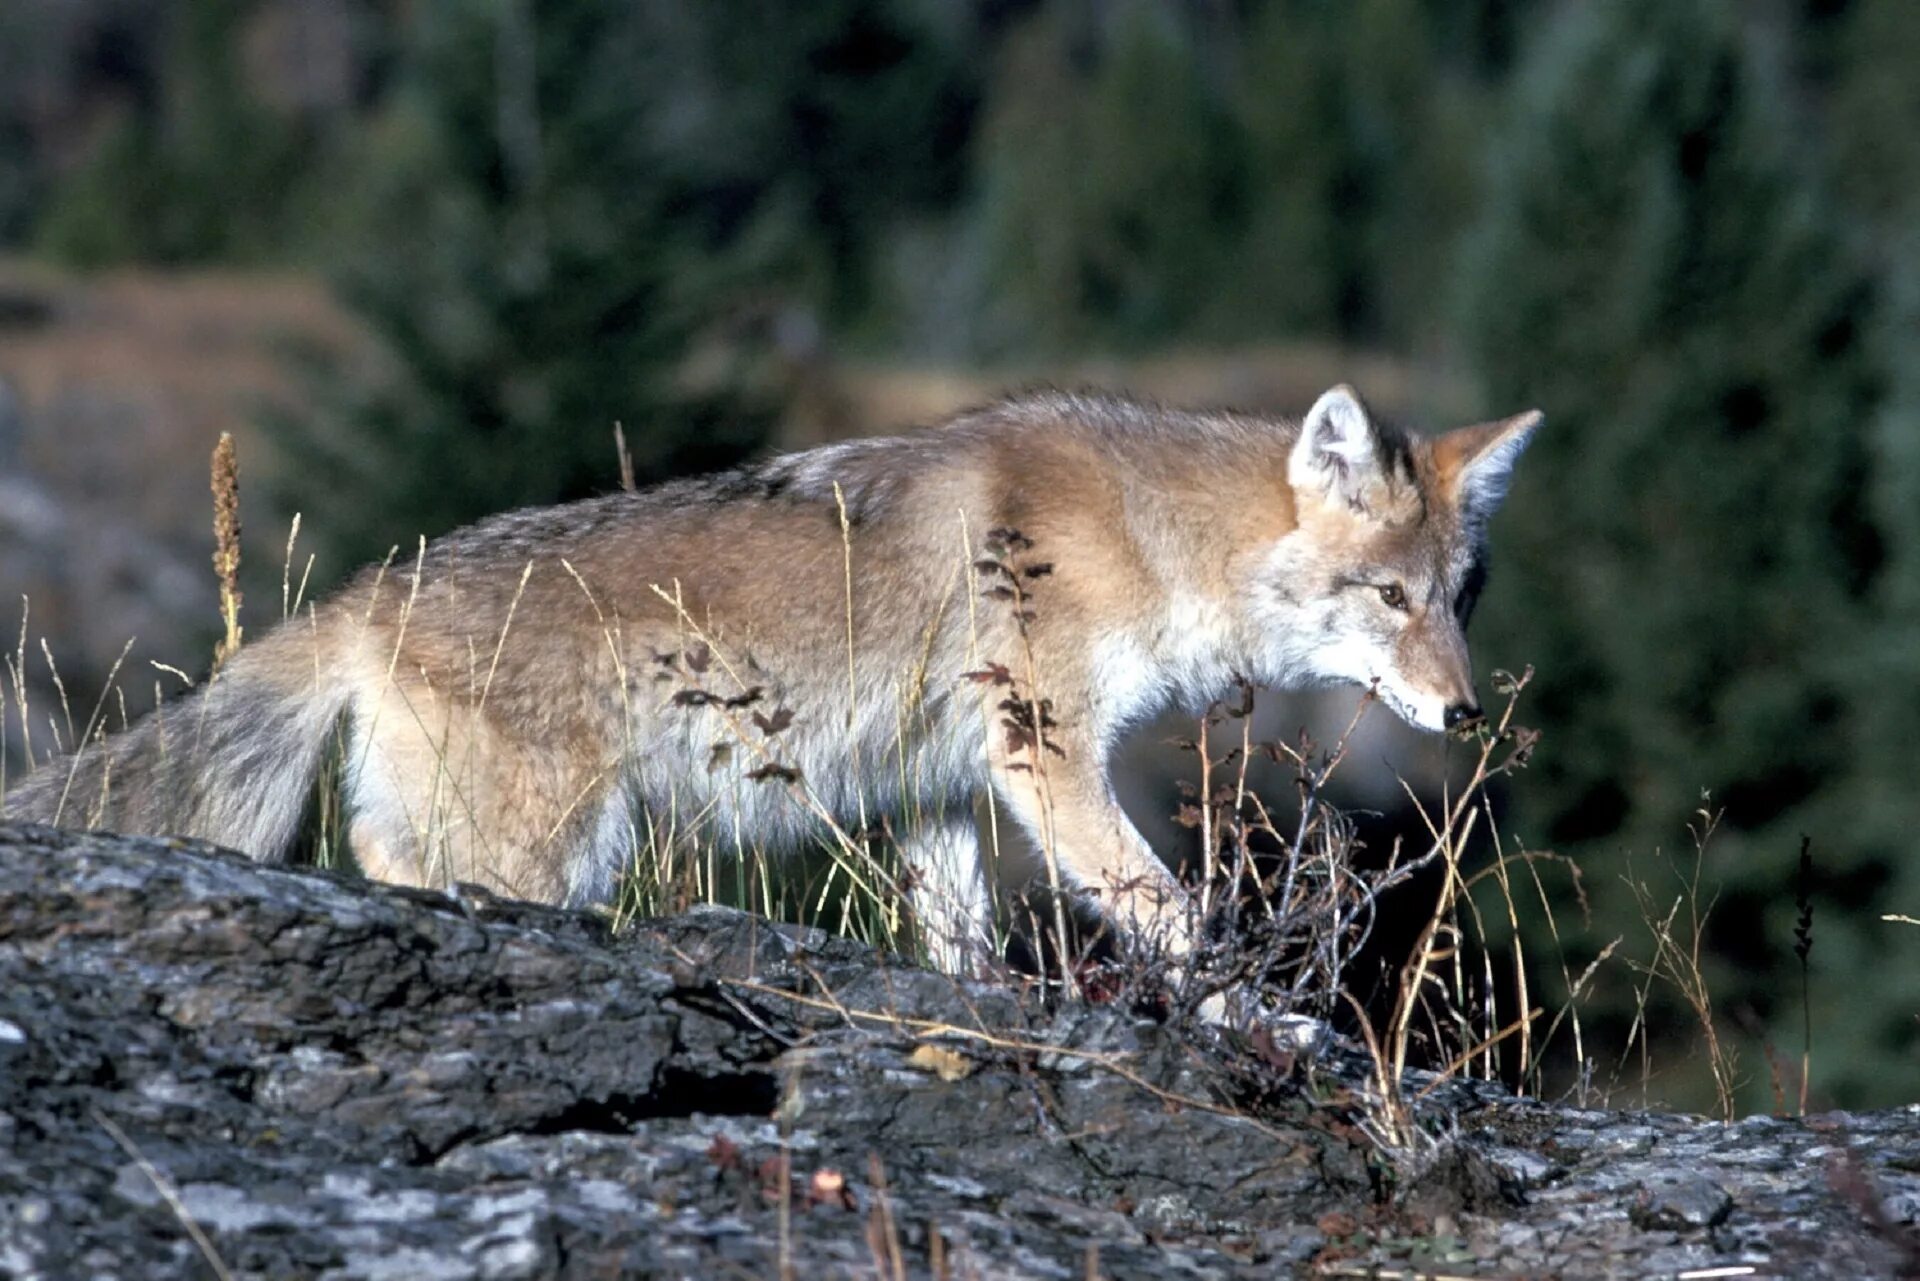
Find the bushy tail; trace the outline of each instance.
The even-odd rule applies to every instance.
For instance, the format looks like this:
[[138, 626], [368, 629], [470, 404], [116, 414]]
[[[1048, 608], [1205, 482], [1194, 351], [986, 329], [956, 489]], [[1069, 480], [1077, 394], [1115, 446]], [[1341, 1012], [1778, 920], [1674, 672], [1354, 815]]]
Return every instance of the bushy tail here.
[[0, 799], [0, 819], [142, 834], [197, 837], [268, 860], [283, 858], [294, 840], [331, 735], [348, 704], [347, 682], [317, 678], [310, 652], [301, 663], [295, 631], [243, 649], [210, 682], [166, 704], [120, 733], [88, 743], [77, 753], [43, 764]]

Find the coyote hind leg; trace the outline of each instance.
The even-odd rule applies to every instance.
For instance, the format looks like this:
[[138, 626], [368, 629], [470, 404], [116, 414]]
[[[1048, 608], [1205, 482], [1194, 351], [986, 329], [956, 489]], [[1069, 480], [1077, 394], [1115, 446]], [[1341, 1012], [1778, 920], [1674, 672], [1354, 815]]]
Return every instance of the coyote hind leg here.
[[600, 890], [609, 877], [598, 874], [599, 838], [618, 835], [619, 762], [603, 760], [603, 747], [586, 733], [535, 739], [507, 732], [462, 704], [436, 703], [418, 691], [391, 690], [376, 714], [356, 715], [349, 739], [348, 766], [349, 840], [361, 869], [372, 878], [407, 884], [441, 887], [472, 881], [502, 895], [548, 903], [566, 902], [574, 885]]
[[923, 944], [935, 969], [958, 976], [972, 976], [993, 959], [995, 953], [992, 937], [994, 903], [985, 875], [980, 844], [970, 807], [964, 813], [923, 819], [898, 843], [908, 874], [908, 898]]

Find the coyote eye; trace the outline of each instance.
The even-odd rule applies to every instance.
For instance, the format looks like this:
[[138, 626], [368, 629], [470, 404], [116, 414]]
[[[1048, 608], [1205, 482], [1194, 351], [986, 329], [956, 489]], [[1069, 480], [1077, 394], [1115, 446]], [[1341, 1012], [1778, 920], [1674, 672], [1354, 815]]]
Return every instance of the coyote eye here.
[[1394, 583], [1382, 586], [1378, 590], [1383, 603], [1394, 610], [1404, 612], [1408, 610], [1409, 604], [1407, 596], [1401, 584]]

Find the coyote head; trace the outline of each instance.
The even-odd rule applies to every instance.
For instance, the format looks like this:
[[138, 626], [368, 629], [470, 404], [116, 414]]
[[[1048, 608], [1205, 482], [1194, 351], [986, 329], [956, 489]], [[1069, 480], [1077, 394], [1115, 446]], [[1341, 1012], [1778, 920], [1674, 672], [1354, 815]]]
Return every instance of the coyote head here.
[[1512, 467], [1542, 419], [1537, 411], [1428, 438], [1406, 436], [1377, 426], [1357, 396], [1343, 385], [1322, 395], [1307, 415], [1286, 464], [1296, 523], [1265, 556], [1254, 593], [1280, 667], [1295, 683], [1329, 681], [1376, 684], [1382, 699], [1410, 724], [1436, 732], [1480, 717], [1464, 630], [1485, 579], [1486, 523], [1504, 496]]

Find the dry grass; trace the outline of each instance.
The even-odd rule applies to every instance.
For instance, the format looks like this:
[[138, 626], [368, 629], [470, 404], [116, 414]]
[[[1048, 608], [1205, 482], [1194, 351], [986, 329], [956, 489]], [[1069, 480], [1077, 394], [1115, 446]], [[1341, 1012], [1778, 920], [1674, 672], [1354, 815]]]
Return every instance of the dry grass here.
[[205, 1232], [191, 1215], [172, 1182], [133, 1142], [119, 1126], [97, 1109], [89, 1109], [92, 1118], [130, 1158], [170, 1209], [218, 1281], [233, 1281], [233, 1274]]
[[[1350, 820], [1325, 799], [1373, 698], [1364, 695], [1344, 732], [1325, 749], [1305, 739], [1255, 741], [1251, 688], [1210, 710], [1189, 745], [1198, 770], [1180, 814], [1198, 844], [1192, 874], [1197, 931], [1210, 942], [1189, 963], [1175, 960], [1160, 939], [1119, 963], [1090, 964], [1104, 940], [1077, 931], [1049, 831], [1038, 842], [1048, 890], [1026, 932], [1041, 939], [1048, 988], [1137, 1004], [1183, 1019], [1225, 995], [1241, 1027], [1322, 1028], [1346, 1016], [1375, 1059], [1369, 1125], [1383, 1148], [1407, 1153], [1422, 1147], [1413, 1107], [1437, 1080], [1465, 1073], [1543, 1093], [1556, 1078], [1592, 1103], [1594, 1053], [1579, 1014], [1623, 940], [1611, 940], [1575, 974], [1544, 874], [1580, 879], [1570, 860], [1513, 842], [1499, 830], [1488, 786], [1525, 765], [1538, 737], [1512, 719], [1527, 675], [1495, 678], [1507, 708], [1471, 737], [1466, 779], [1432, 804], [1405, 790], [1425, 837], [1409, 851], [1396, 846], [1383, 867], [1363, 867]], [[813, 822], [814, 858], [791, 859], [711, 822], [712, 813], [693, 801], [640, 815], [627, 835], [628, 870], [612, 912], [616, 924], [714, 902], [822, 926], [896, 952], [925, 953], [893, 838], [860, 801], [858, 823], [842, 824], [781, 752], [781, 708], [752, 708], [734, 657], [681, 606], [675, 583], [653, 588], [675, 612], [682, 634], [674, 697], [714, 711], [753, 784], [782, 791]], [[966, 592], [985, 731], [1019, 738], [1044, 795], [1050, 708], [1024, 627], [1040, 577], [1017, 530], [961, 530], [957, 536], [983, 590]], [[1721, 1034], [1703, 971], [1703, 933], [1714, 899], [1699, 870], [1717, 818], [1703, 806], [1695, 827], [1695, 864], [1670, 901], [1635, 879], [1652, 954], [1632, 962], [1638, 1015], [1619, 1063], [1639, 1052], [1643, 1101], [1652, 1075], [1648, 1012], [1656, 986], [1675, 992], [1701, 1029], [1721, 1115], [1733, 1116], [1737, 1054]], [[40, 649], [57, 703], [35, 724], [26, 613], [0, 674], [0, 771], [13, 723], [31, 759], [47, 757], [126, 722], [129, 712], [117, 688], [78, 724], [49, 649]], [[1354, 993], [1353, 961], [1370, 940], [1390, 896], [1433, 894], [1385, 1009], [1368, 1009]], [[215, 454], [216, 571], [225, 636], [216, 665], [240, 641], [238, 477], [230, 439]], [[436, 803], [414, 820], [433, 883], [453, 883], [449, 836], [467, 817], [466, 766], [442, 746]], [[303, 851], [326, 866], [350, 863], [341, 780], [353, 764], [337, 742], [316, 788]], [[461, 702], [482, 714], [517, 615], [517, 599], [498, 635], [477, 646]], [[296, 517], [283, 551], [282, 623], [314, 625]], [[1020, 641], [1011, 655], [979, 652], [981, 610], [1008, 610]], [[903, 724], [898, 753], [907, 820], [941, 817], [923, 811]], [[850, 541], [843, 517], [849, 699], [857, 692]], [[406, 591], [398, 631], [402, 639], [423, 563], [419, 550], [387, 589]], [[627, 651], [619, 621], [593, 603], [616, 668]], [[997, 814], [984, 824], [991, 861], [998, 864]], [[1417, 1066], [1438, 1074], [1410, 1094], [1408, 1071]], [[424, 726], [445, 720], [436, 708], [407, 708]], [[1811, 1061], [1810, 1026], [1802, 1053], [1801, 1110]], [[1558, 972], [1551, 995], [1530, 990], [1539, 974]]]
[[[1199, 785], [1188, 789], [1182, 820], [1200, 836], [1203, 904], [1216, 942], [1200, 981], [1205, 990], [1236, 993], [1237, 1020], [1250, 1027], [1291, 1025], [1297, 1033], [1346, 1017], [1373, 1060], [1367, 1129], [1386, 1150], [1415, 1154], [1423, 1144], [1405, 1082], [1414, 1065], [1438, 1073], [1422, 1090], [1463, 1071], [1537, 1090], [1547, 1075], [1547, 1052], [1561, 1026], [1571, 1030], [1576, 1064], [1585, 1051], [1579, 1006], [1589, 993], [1599, 962], [1573, 978], [1540, 874], [1542, 867], [1567, 869], [1567, 861], [1549, 853], [1506, 847], [1495, 828], [1489, 785], [1525, 766], [1539, 735], [1515, 722], [1513, 713], [1530, 673], [1517, 678], [1495, 674], [1508, 703], [1497, 719], [1459, 737], [1472, 751], [1464, 781], [1429, 806], [1408, 787], [1408, 804], [1425, 832], [1416, 853], [1397, 843], [1381, 867], [1364, 858], [1351, 822], [1324, 799], [1334, 775], [1349, 758], [1350, 739], [1375, 701], [1367, 696], [1339, 739], [1325, 749], [1310, 742], [1254, 741], [1252, 689], [1210, 711], [1190, 746], [1199, 756]], [[1409, 952], [1392, 977], [1385, 1009], [1370, 1009], [1353, 990], [1353, 963], [1385, 915], [1403, 915], [1404, 896], [1432, 893]], [[1545, 912], [1564, 985], [1545, 1034], [1534, 1031], [1545, 1010], [1528, 993], [1530, 966], [1517, 896], [1521, 885], [1531, 885]], [[1252, 774], [1256, 764], [1285, 770], [1294, 804], [1286, 809], [1270, 798], [1284, 793]], [[1497, 946], [1486, 908], [1504, 925], [1508, 987], [1496, 975]], [[1483, 845], [1489, 852], [1485, 867], [1468, 870]]]
[[137, 458], [196, 456], [211, 449], [221, 433], [232, 433], [248, 450], [258, 443], [249, 410], [262, 399], [280, 400], [297, 393], [277, 349], [289, 337], [345, 353], [365, 350], [365, 341], [317, 277], [301, 273], [125, 270], [74, 275], [15, 260], [0, 259], [0, 293], [30, 301], [40, 323], [10, 327], [0, 348], [0, 371], [32, 414], [73, 395], [117, 399], [139, 406], [143, 434]]
[[[377, 356], [316, 278], [296, 273], [119, 271], [79, 276], [0, 258], [0, 382], [17, 402], [26, 428], [15, 457], [0, 463], [0, 580], [8, 587], [7, 620], [19, 595], [31, 595], [37, 633], [60, 638], [60, 664], [70, 688], [90, 699], [130, 633], [141, 638], [131, 660], [136, 671], [198, 649], [205, 635], [215, 583], [204, 574], [206, 475], [191, 466], [155, 466], [155, 460], [206, 458], [224, 432], [261, 475], [273, 462], [255, 420], [263, 407], [290, 409], [302, 391], [282, 356], [288, 342], [336, 352], [347, 368], [373, 370]], [[256, 509], [246, 554], [258, 565], [270, 565], [279, 551], [269, 541], [283, 518]], [[51, 705], [59, 698], [38, 658], [23, 674], [37, 699]], [[45, 755], [46, 739], [36, 726], [36, 759]], [[138, 687], [128, 695], [137, 707], [146, 701]], [[15, 737], [12, 765], [23, 760]]]
[[[1541, 870], [1571, 868], [1555, 854], [1506, 847], [1486, 789], [1524, 764], [1538, 737], [1512, 720], [1525, 677], [1501, 679], [1509, 703], [1497, 721], [1478, 730], [1466, 781], [1431, 808], [1406, 791], [1427, 838], [1417, 854], [1395, 847], [1383, 868], [1363, 869], [1350, 820], [1325, 800], [1330, 780], [1348, 759], [1350, 739], [1375, 701], [1365, 694], [1342, 735], [1324, 750], [1306, 739], [1255, 741], [1252, 688], [1210, 709], [1189, 746], [1198, 769], [1179, 816], [1199, 841], [1193, 879], [1196, 932], [1210, 941], [1187, 963], [1156, 940], [1124, 960], [1088, 967], [1105, 940], [1076, 930], [1050, 833], [1042, 828], [1039, 850], [1049, 892], [1028, 929], [1048, 963], [1045, 985], [1187, 1017], [1223, 995], [1240, 1026], [1324, 1027], [1360, 1005], [1351, 992], [1353, 958], [1368, 942], [1388, 897], [1438, 887], [1385, 1014], [1362, 1015], [1354, 1028], [1375, 1054], [1373, 1132], [1390, 1149], [1418, 1146], [1405, 1074], [1414, 1065], [1545, 1088], [1550, 1051], [1565, 1031], [1575, 1081], [1591, 1079], [1579, 1009], [1619, 940], [1573, 975]], [[755, 785], [780, 790], [813, 821], [814, 857], [795, 860], [711, 822], [712, 813], [691, 801], [640, 815], [627, 835], [628, 871], [611, 911], [616, 925], [714, 902], [817, 925], [908, 955], [926, 952], [892, 836], [869, 821], [844, 826], [781, 752], [782, 709], [754, 707], [736, 658], [678, 602], [677, 584], [655, 586], [682, 629], [672, 700], [715, 713], [727, 731], [722, 745]], [[985, 731], [1020, 741], [1044, 796], [1051, 718], [1024, 626], [1048, 566], [1031, 564], [1018, 531], [992, 530], [979, 539], [963, 527], [959, 534], [980, 590], [967, 592]], [[464, 872], [450, 861], [450, 836], [467, 817], [466, 762], [452, 757], [441, 741], [435, 804], [413, 819], [431, 883], [452, 885]], [[1696, 973], [1703, 911], [1659, 916], [1654, 959], [1642, 968], [1641, 1001], [1652, 979], [1675, 983], [1711, 1027], [1710, 1001]], [[327, 866], [349, 864], [341, 777], [355, 765], [336, 742], [313, 796], [303, 854]], [[1519, 898], [1537, 901], [1561, 981], [1550, 1019], [1528, 988], [1531, 966]], [[477, 646], [460, 702], [483, 715], [504, 646], [520, 620], [517, 594], [499, 633]], [[295, 522], [283, 552], [282, 619], [289, 626], [314, 623]], [[421, 549], [397, 575], [390, 556], [373, 589], [404, 591], [390, 669], [397, 663], [424, 561]], [[79, 729], [63, 697], [43, 736], [61, 750], [106, 729], [106, 699]], [[215, 467], [217, 543], [229, 549], [238, 526], [230, 457]], [[1020, 642], [1012, 655], [979, 652], [980, 610], [1008, 610]], [[25, 687], [25, 626], [3, 673], [22, 726], [32, 727]], [[574, 575], [596, 612], [626, 698], [621, 625]], [[920, 811], [904, 725], [898, 752], [909, 823]], [[1717, 1081], [1730, 1090], [1728, 1051], [1710, 1037]], [[849, 626], [846, 661], [851, 699], [861, 661]], [[444, 721], [440, 708], [405, 708], [423, 727]], [[227, 596], [221, 620], [238, 637], [238, 598]], [[1484, 866], [1472, 870], [1476, 840], [1492, 850]], [[990, 815], [986, 846], [996, 850], [1001, 833]]]
[[212, 455], [210, 486], [213, 498], [214, 524], [213, 566], [218, 583], [223, 634], [214, 651], [213, 668], [215, 672], [240, 648], [242, 641], [240, 614], [243, 598], [238, 582], [241, 553], [240, 537], [241, 531], [238, 465], [231, 433], [222, 433]]
[[1653, 860], [1666, 871], [1672, 888], [1658, 888], [1637, 875], [1630, 860], [1625, 879], [1651, 938], [1651, 957], [1630, 962], [1636, 972], [1634, 1020], [1620, 1059], [1623, 1064], [1637, 1045], [1640, 1051], [1642, 1104], [1646, 1105], [1652, 1071], [1648, 1009], [1653, 988], [1658, 985], [1674, 993], [1691, 1013], [1700, 1030], [1720, 1116], [1729, 1122], [1737, 1116], [1738, 1052], [1721, 1036], [1704, 967], [1705, 934], [1718, 892], [1702, 884], [1702, 868], [1721, 816], [1705, 796], [1690, 825], [1693, 855], [1688, 868], [1673, 864], [1656, 851]]

